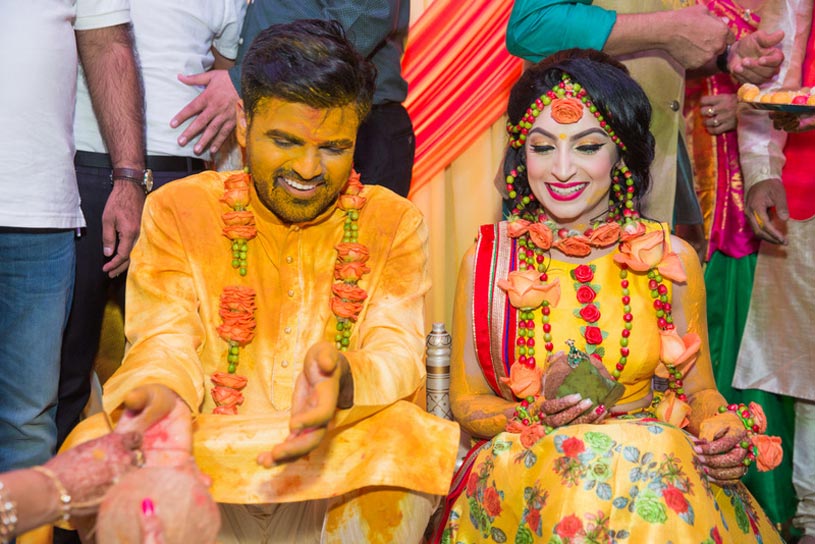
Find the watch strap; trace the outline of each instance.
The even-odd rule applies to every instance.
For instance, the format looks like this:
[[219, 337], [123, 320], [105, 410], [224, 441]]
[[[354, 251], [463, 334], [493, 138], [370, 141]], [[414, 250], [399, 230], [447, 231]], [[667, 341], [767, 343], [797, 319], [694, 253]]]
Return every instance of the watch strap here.
[[729, 56], [731, 49], [731, 44], [727, 44], [725, 51], [718, 55], [716, 59], [716, 65], [719, 71], [725, 73], [729, 73], [729, 65], [728, 67]]
[[111, 181], [118, 180], [123, 180], [139, 184], [143, 189], [148, 194], [152, 188], [152, 173], [150, 169], [141, 170], [129, 168], [113, 168], [111, 174]]

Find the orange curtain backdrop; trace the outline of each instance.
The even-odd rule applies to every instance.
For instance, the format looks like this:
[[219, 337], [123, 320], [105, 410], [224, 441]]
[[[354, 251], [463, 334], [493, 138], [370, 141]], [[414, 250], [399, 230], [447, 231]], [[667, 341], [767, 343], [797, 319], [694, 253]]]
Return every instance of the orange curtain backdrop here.
[[410, 29], [407, 47], [402, 65], [403, 74], [409, 85], [409, 92], [405, 105], [412, 119], [416, 136], [416, 152], [411, 189], [411, 196], [423, 186], [429, 183], [500, 117], [505, 110], [510, 88], [520, 75], [523, 61], [510, 55], [505, 47], [505, 34], [513, 0], [434, 0]]

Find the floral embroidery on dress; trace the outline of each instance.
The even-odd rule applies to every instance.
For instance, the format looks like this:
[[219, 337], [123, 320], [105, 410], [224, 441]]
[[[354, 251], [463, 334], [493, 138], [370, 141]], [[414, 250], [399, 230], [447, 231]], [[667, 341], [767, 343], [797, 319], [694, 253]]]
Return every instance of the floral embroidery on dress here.
[[491, 538], [498, 542], [506, 542], [506, 536], [502, 530], [492, 525], [496, 518], [502, 511], [501, 503], [504, 497], [504, 493], [496, 489], [494, 479], [490, 485], [489, 481], [494, 465], [492, 458], [487, 458], [484, 463], [478, 466], [477, 471], [470, 473], [465, 492], [470, 508], [470, 520], [473, 525], [480, 530], [484, 538]]

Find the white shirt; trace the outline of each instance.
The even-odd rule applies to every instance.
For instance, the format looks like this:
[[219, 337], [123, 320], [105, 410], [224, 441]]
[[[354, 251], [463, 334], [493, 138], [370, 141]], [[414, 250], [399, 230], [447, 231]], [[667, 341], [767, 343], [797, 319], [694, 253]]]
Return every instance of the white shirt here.
[[[213, 63], [212, 46], [226, 58], [236, 58], [240, 32], [246, 8], [246, 0], [130, 0], [135, 41], [145, 89], [146, 146], [148, 155], [162, 155], [195, 157], [193, 150], [195, 140], [184, 147], [178, 146], [177, 139], [192, 119], [177, 128], [170, 128], [169, 122], [180, 110], [200, 93], [201, 89], [181, 83], [176, 76], [180, 73], [191, 75], [209, 70]], [[77, 150], [107, 153], [93, 111], [84, 77], [80, 77], [77, 93], [76, 116], [74, 127]], [[210, 158], [208, 152], [199, 158]]]
[[[765, 3], [761, 11], [761, 19], [758, 29], [770, 32], [783, 29], [785, 35], [779, 47], [784, 54], [784, 60], [777, 75], [761, 86], [762, 90], [771, 89], [794, 89], [802, 87], [802, 66], [807, 48], [807, 42], [813, 22], [813, 0], [779, 0]], [[747, 105], [741, 104], [738, 111], [738, 133], [739, 155], [746, 193], [754, 184], [767, 179], [781, 180], [781, 174], [786, 161], [783, 151], [787, 140], [787, 132], [773, 129], [773, 122], [766, 111], [752, 109]]]
[[73, 228], [83, 226], [73, 164], [74, 146], [72, 131], [78, 61], [74, 30], [87, 30], [121, 24], [129, 22], [128, 0], [42, 0], [30, 1], [0, 0], [0, 82], [0, 125], [2, 129], [0, 148], [0, 226], [31, 228]]

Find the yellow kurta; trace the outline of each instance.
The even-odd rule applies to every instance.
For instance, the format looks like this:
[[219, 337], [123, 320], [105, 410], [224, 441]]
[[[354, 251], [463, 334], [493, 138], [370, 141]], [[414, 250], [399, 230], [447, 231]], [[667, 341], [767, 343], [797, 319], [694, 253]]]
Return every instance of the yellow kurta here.
[[[336, 320], [329, 306], [336, 254], [334, 246], [341, 241], [345, 214], [333, 207], [311, 222], [294, 225], [284, 224], [260, 204], [253, 187], [249, 209], [254, 212], [258, 234], [248, 245], [248, 273], [243, 278], [231, 266], [231, 241], [221, 234], [222, 214], [230, 210], [220, 199], [227, 173], [207, 172], [168, 184], [147, 199], [140, 238], [133, 252], [127, 287], [126, 334], [131, 345], [121, 367], [105, 386], [104, 407], [109, 414], [120, 406], [125, 395], [140, 384], [161, 383], [175, 390], [197, 415], [194, 426], [194, 455], [201, 469], [213, 479], [212, 493], [218, 502], [245, 503], [290, 502], [330, 497], [369, 486], [392, 486], [433, 494], [446, 494], [453, 471], [458, 441], [458, 425], [432, 416], [411, 402], [426, 376], [422, 359], [424, 335], [423, 300], [429, 286], [426, 262], [427, 231], [419, 212], [407, 201], [378, 186], [365, 187], [367, 202], [359, 215], [359, 242], [370, 249], [369, 272], [358, 283], [368, 294], [346, 353], [354, 379], [354, 407], [337, 413], [334, 428], [318, 449], [301, 460], [266, 470], [255, 463], [256, 456], [286, 438], [293, 386], [307, 350], [317, 341], [334, 339]], [[256, 338], [241, 351], [237, 373], [248, 378], [238, 416], [214, 415], [209, 376], [217, 371], [226, 371], [228, 344], [217, 335], [219, 296], [228, 285], [245, 285], [256, 290]], [[79, 427], [80, 441], [89, 438], [91, 426], [102, 427], [100, 419]]]

